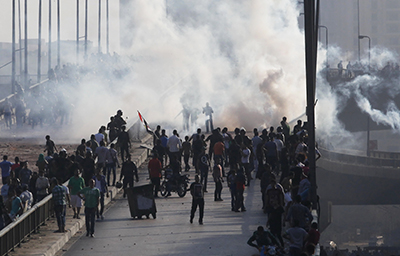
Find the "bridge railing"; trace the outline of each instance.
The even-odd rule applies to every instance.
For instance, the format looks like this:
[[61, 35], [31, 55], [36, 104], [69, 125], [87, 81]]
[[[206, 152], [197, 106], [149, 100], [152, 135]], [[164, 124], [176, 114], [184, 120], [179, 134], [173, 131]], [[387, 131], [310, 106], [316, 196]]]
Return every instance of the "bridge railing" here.
[[334, 161], [338, 162], [342, 162], [352, 164], [372, 166], [400, 168], [400, 153], [387, 152], [371, 151], [370, 157], [364, 156], [351, 155], [343, 153], [336, 152], [320, 148], [321, 153], [324, 158]]
[[0, 256], [6, 255], [16, 247], [21, 245], [25, 238], [27, 238], [31, 234], [38, 231], [39, 227], [49, 219], [53, 213], [53, 203], [52, 196], [50, 195], [45, 198], [36, 204], [29, 210], [23, 214], [15, 221], [6, 226], [5, 228], [0, 231]]

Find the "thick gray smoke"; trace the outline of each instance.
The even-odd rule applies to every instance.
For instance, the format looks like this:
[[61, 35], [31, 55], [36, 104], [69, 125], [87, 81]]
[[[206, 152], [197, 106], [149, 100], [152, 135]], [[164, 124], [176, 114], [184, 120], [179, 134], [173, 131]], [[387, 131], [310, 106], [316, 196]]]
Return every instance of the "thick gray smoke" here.
[[[321, 73], [318, 79], [317, 97], [319, 100], [317, 107], [317, 131], [320, 138], [337, 149], [351, 149], [360, 150], [365, 152], [366, 138], [366, 133], [351, 133], [345, 130], [343, 125], [337, 118], [338, 114], [343, 111], [350, 100], [354, 100], [360, 111], [367, 114], [372, 122], [385, 126], [392, 130], [392, 145], [400, 129], [400, 112], [395, 102], [400, 93], [399, 80], [399, 73], [395, 69], [394, 64], [397, 60], [396, 54], [380, 47], [376, 47], [371, 50], [371, 55], [370, 70], [348, 81], [344, 80], [333, 87], [328, 84], [325, 78], [325, 73]], [[335, 61], [343, 60], [345, 66], [349, 60], [354, 62], [353, 56], [344, 56], [339, 49], [333, 47], [329, 49], [330, 53], [329, 57]], [[372, 132], [371, 140], [380, 140], [385, 139], [383, 135], [378, 132], [375, 136]], [[392, 147], [390, 143], [384, 149], [378, 147], [378, 150], [399, 150]], [[362, 59], [361, 61], [366, 68], [369, 63], [369, 59]], [[354, 122], [363, 122], [358, 116], [354, 116]]]
[[[205, 116], [201, 112], [207, 101], [214, 108], [215, 126], [226, 126], [231, 130], [235, 127], [244, 127], [248, 129], [279, 125], [282, 115], [292, 120], [305, 113], [306, 90], [304, 56], [304, 35], [298, 24], [300, 12], [297, 1], [292, 0], [270, 1], [259, 0], [245, 1], [202, 1], [188, 0], [176, 1], [154, 0], [131, 0], [129, 6], [124, 6], [124, 12], [130, 14], [116, 23], [118, 4], [110, 6], [114, 18], [111, 23], [111, 45], [114, 52], [117, 42], [126, 47], [118, 51], [119, 57], [118, 67], [111, 67], [100, 74], [90, 73], [80, 78], [79, 84], [70, 87], [65, 95], [73, 105], [71, 116], [74, 141], [97, 131], [100, 125], [105, 125], [117, 109], [122, 109], [131, 122], [137, 119], [137, 110], [141, 111], [148, 122], [154, 126], [159, 123], [170, 130], [182, 128], [182, 108], [186, 107], [198, 114], [198, 118], [191, 128], [204, 127]], [[359, 143], [344, 127], [337, 117], [349, 99], [354, 98], [362, 111], [369, 114], [374, 122], [381, 123], [398, 130], [400, 126], [399, 111], [394, 104], [389, 104], [383, 109], [375, 108], [370, 100], [384, 90], [394, 97], [399, 94], [398, 82], [387, 86], [374, 74], [369, 74], [332, 89], [322, 75], [318, 78], [316, 93], [318, 100], [316, 107], [317, 134], [321, 138], [341, 144], [348, 142], [353, 147]], [[388, 61], [394, 62], [398, 57], [384, 49], [375, 47], [371, 52], [371, 66], [381, 70]], [[331, 67], [341, 59], [345, 63], [356, 58], [331, 45], [328, 51]], [[61, 35], [64, 40], [74, 38], [73, 5], [69, 9], [69, 22], [62, 22], [63, 31], [70, 31]], [[96, 43], [96, 6], [91, 6], [89, 13], [91, 22], [89, 29], [93, 34], [88, 37]], [[318, 60], [319, 71], [323, 69], [327, 52], [321, 47]], [[76, 56], [62, 56], [62, 63], [76, 63]], [[113, 73], [114, 69], [124, 70], [124, 74], [118, 77]], [[117, 30], [121, 32], [126, 41], [119, 42]], [[104, 51], [105, 34], [103, 30], [102, 42]], [[369, 60], [363, 59], [364, 65]], [[85, 64], [92, 66], [92, 61]]]
[[[171, 1], [166, 11], [165, 0], [155, 1], [131, 0], [130, 16], [120, 24], [131, 37], [132, 45], [121, 54], [135, 56], [130, 64], [132, 72], [125, 80], [113, 85], [118, 88], [118, 93], [106, 92], [105, 85], [98, 81], [83, 86], [80, 94], [89, 95], [99, 100], [97, 104], [82, 103], [80, 115], [91, 116], [93, 112], [101, 114], [104, 121], [118, 108], [122, 108], [127, 116], [135, 116], [137, 108], [143, 111], [148, 122], [170, 123], [171, 128], [182, 128], [181, 116], [176, 117], [182, 109], [183, 104], [189, 104], [200, 111], [208, 101], [215, 111], [215, 126], [227, 126], [230, 130], [237, 126], [242, 126], [249, 129], [263, 125], [278, 125], [283, 115], [291, 119], [303, 113], [305, 109], [304, 40], [297, 21], [298, 13], [296, 2], [288, 0], [280, 1]], [[193, 129], [204, 125], [204, 115], [200, 113], [198, 122]]]

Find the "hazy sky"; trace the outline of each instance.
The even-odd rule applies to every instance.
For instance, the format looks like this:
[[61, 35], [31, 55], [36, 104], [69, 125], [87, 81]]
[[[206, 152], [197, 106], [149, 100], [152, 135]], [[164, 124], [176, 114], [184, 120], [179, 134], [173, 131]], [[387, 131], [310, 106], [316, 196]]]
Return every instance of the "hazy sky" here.
[[[61, 40], [76, 40], [76, 23], [77, 5], [76, 0], [60, 0], [60, 20]], [[12, 0], [0, 0], [1, 5], [0, 12], [0, 21], [2, 28], [0, 37], [0, 41], [5, 42], [12, 42]], [[119, 0], [109, 0], [110, 32], [110, 51], [118, 50], [119, 46]], [[98, 17], [98, 12], [99, 0], [88, 0], [88, 31], [88, 39], [94, 42], [95, 47], [97, 45]], [[28, 0], [28, 38], [38, 38], [38, 20], [39, 0]], [[42, 38], [48, 41], [48, 30], [49, 0], [42, 0]], [[57, 17], [57, 0], [51, 0], [52, 10], [52, 41], [56, 41]], [[106, 15], [106, 0], [102, 0], [102, 45], [105, 46], [105, 41], [106, 29], [105, 25]], [[16, 4], [16, 19], [17, 39], [18, 37], [18, 3], [21, 2], [22, 29], [24, 26], [24, 20], [25, 0], [15, 0]], [[85, 4], [85, 0], [80, 0], [80, 36], [84, 36], [84, 19], [85, 15], [84, 10]]]

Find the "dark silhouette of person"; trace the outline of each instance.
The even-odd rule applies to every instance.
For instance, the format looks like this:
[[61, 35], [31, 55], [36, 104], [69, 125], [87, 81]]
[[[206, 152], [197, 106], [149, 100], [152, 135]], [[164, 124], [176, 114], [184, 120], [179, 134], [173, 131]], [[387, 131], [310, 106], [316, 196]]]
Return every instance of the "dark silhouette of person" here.
[[207, 117], [208, 115], [208, 119], [207, 119], [205, 124], [206, 126], [206, 131], [207, 133], [213, 130], [214, 130], [213, 125], [213, 121], [212, 114], [214, 113], [212, 108], [210, 107], [208, 101], [206, 104], [206, 107], [203, 108], [203, 112], [206, 116]]
[[118, 143], [120, 148], [120, 152], [122, 161], [125, 161], [125, 157], [124, 159], [125, 153], [128, 158], [130, 156], [129, 149], [131, 146], [130, 138], [129, 133], [125, 131], [126, 127], [122, 125], [121, 130], [121, 131], [118, 136]]

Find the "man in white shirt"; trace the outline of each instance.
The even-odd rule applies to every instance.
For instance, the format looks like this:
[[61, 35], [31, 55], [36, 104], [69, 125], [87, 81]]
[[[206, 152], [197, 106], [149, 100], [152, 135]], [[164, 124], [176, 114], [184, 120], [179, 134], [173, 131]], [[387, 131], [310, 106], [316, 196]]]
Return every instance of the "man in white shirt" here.
[[103, 174], [105, 175], [106, 161], [106, 157], [108, 150], [109, 152], [108, 148], [105, 147], [105, 145], [104, 141], [101, 141], [100, 143], [100, 147], [97, 147], [95, 151], [95, 155], [97, 156], [97, 168], [103, 170]]
[[102, 129], [100, 128], [98, 133], [96, 134], [95, 135], [95, 140], [96, 140], [99, 145], [101, 141], [104, 141], [104, 136], [102, 132]]
[[170, 161], [176, 160], [180, 162], [181, 158], [181, 153], [182, 143], [176, 130], [173, 130], [173, 135], [168, 139], [167, 146], [169, 150], [170, 154]]

